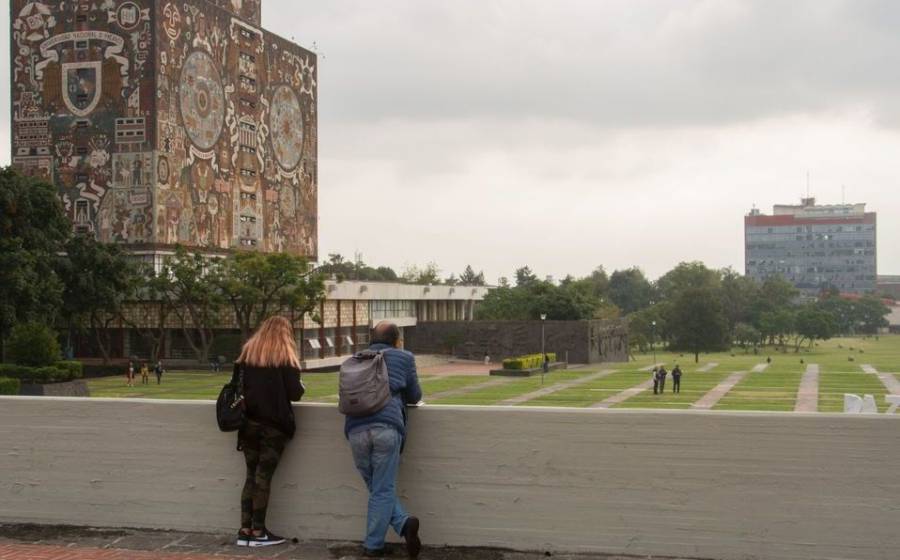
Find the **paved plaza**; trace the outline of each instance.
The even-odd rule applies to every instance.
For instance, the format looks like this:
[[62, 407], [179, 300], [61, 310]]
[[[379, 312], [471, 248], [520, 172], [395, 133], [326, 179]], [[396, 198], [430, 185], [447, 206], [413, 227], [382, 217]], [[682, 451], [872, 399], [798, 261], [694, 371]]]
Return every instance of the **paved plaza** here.
[[[282, 546], [252, 549], [234, 547], [229, 535], [132, 529], [98, 529], [92, 528], [26, 525], [0, 525], [0, 560], [223, 560], [249, 558], [275, 558], [283, 560], [354, 560], [363, 558], [357, 543], [320, 541], [292, 542]], [[426, 547], [419, 557], [425, 560], [536, 560], [549, 557], [551, 553], [537, 552], [532, 553], [477, 547]], [[553, 558], [561, 560], [633, 560], [644, 557], [613, 555], [552, 554]], [[401, 545], [394, 545], [388, 552], [388, 558], [407, 558]]]

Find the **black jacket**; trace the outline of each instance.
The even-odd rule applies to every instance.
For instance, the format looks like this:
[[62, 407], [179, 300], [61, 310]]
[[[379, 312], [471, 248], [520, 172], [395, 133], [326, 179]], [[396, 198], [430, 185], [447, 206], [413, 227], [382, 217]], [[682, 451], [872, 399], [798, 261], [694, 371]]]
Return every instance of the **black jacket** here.
[[[302, 393], [299, 370], [288, 365], [281, 367], [267, 367], [244, 366], [243, 392], [245, 399], [246, 418], [277, 429], [292, 439], [295, 432], [295, 422], [291, 402], [300, 400]], [[234, 364], [233, 383], [238, 381], [241, 364]]]

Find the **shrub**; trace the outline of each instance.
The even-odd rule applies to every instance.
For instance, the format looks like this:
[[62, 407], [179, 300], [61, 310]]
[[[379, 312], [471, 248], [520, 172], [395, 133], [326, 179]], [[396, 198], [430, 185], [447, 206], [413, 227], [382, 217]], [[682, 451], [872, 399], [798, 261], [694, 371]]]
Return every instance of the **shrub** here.
[[38, 367], [50, 365], [60, 359], [60, 348], [55, 333], [44, 324], [34, 322], [18, 324], [11, 331], [7, 344], [7, 358], [13, 363], [21, 365]]
[[76, 361], [58, 361], [53, 364], [54, 367], [67, 372], [71, 379], [79, 379], [83, 377], [83, 363]]
[[0, 395], [18, 395], [20, 388], [20, 381], [17, 379], [8, 378], [4, 377], [0, 377]]
[[[540, 354], [532, 354], [530, 355], [520, 356], [503, 360], [503, 369], [513, 370], [533, 369], [542, 367], [543, 361], [543, 356]], [[556, 353], [547, 353], [550, 362], [556, 361]]]
[[75, 378], [72, 372], [68, 370], [64, 370], [53, 366], [39, 367], [31, 367], [14, 364], [0, 364], [0, 376], [15, 379], [25, 383], [42, 384], [70, 381]]

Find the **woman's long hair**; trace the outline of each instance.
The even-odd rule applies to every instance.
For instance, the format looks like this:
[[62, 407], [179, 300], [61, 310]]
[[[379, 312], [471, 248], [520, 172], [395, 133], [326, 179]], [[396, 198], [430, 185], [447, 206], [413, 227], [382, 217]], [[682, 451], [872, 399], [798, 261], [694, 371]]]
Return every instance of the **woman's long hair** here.
[[288, 320], [281, 316], [272, 316], [264, 321], [258, 329], [244, 345], [241, 353], [236, 361], [243, 364], [256, 367], [271, 367], [290, 366], [300, 369], [300, 364], [292, 326]]

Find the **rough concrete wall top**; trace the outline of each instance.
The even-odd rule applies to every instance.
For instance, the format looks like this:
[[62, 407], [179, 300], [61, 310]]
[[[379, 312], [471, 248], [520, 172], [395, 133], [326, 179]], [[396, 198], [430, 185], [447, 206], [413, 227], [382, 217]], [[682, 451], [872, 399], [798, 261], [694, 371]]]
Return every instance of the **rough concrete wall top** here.
[[[432, 406], [411, 411], [410, 436], [401, 468], [399, 490], [408, 507], [421, 517], [425, 542], [522, 548], [736, 559], [894, 559], [899, 545], [900, 511], [897, 507], [900, 417], [535, 409]], [[213, 403], [32, 398], [0, 398], [0, 422], [5, 427], [0, 465], [0, 521], [85, 524], [211, 530], [237, 527], [243, 461], [234, 448], [234, 435], [216, 431]], [[361, 539], [367, 498], [342, 434], [342, 419], [334, 407], [309, 405], [297, 407], [298, 431], [276, 475], [269, 519], [273, 531], [309, 538]]]

